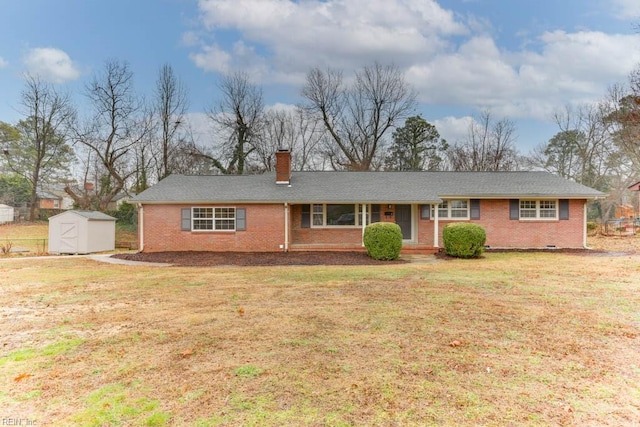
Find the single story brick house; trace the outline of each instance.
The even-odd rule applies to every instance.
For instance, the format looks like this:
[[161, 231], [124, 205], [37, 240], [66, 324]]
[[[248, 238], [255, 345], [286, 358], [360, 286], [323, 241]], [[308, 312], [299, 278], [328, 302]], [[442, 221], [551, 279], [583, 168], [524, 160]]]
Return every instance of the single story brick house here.
[[545, 172], [290, 172], [290, 152], [282, 150], [276, 153], [276, 172], [257, 175], [225, 175], [203, 176], [171, 175], [133, 198], [139, 209], [139, 249], [144, 252], [173, 251], [236, 251], [259, 252], [308, 250], [363, 250], [362, 238], [366, 224], [382, 221], [394, 222], [400, 225], [404, 237], [403, 251], [430, 252], [442, 247], [442, 229], [447, 224], [460, 221], [476, 223], [484, 227], [487, 234], [487, 245], [493, 248], [582, 248], [586, 246], [586, 202], [605, 196], [601, 192]]

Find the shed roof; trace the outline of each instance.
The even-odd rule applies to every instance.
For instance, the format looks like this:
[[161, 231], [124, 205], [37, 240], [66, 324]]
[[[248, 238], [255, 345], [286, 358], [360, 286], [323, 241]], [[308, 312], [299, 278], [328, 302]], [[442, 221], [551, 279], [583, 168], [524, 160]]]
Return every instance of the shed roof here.
[[132, 202], [147, 203], [202, 203], [215, 202], [238, 203], [312, 203], [316, 202], [333, 203], [351, 202], [372, 203], [438, 203], [444, 198], [462, 197], [487, 198], [513, 198], [534, 197], [594, 199], [605, 195], [601, 192], [546, 172], [293, 172], [289, 185], [275, 183], [275, 174], [269, 173], [258, 175], [198, 175], [171, 175], [133, 198]]
[[69, 210], [53, 216], [48, 219], [50, 220], [60, 216], [72, 214], [80, 216], [90, 221], [116, 221], [116, 218], [105, 214], [101, 212], [94, 211], [74, 210]]

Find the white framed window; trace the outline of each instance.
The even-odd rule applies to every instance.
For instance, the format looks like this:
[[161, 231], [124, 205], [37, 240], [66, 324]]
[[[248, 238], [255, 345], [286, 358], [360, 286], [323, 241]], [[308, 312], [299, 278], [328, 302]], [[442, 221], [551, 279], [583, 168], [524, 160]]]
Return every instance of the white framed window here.
[[232, 207], [194, 207], [192, 209], [191, 222], [192, 220], [191, 229], [195, 231], [236, 231], [236, 209]]
[[554, 220], [558, 219], [558, 204], [557, 200], [519, 200], [519, 217], [524, 220], [529, 219]]
[[[468, 199], [452, 199], [450, 200], [445, 200], [437, 206], [438, 212], [438, 216], [440, 219], [469, 220], [469, 208], [470, 204]], [[431, 217], [434, 218], [435, 216], [435, 208], [432, 204], [432, 208]]]
[[[312, 204], [312, 227], [351, 227], [360, 226], [362, 222], [362, 205], [356, 204]], [[367, 223], [369, 220], [369, 215], [367, 215]]]

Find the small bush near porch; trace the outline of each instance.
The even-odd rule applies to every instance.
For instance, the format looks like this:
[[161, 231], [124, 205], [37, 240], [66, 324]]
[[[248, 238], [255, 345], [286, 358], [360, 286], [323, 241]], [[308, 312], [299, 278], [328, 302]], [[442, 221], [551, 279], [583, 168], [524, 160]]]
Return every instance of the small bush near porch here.
[[394, 223], [384, 223], [380, 222], [368, 225], [365, 229], [363, 240], [366, 249], [369, 256], [377, 260], [395, 260], [399, 257], [402, 246], [402, 232], [400, 226]]
[[465, 223], [447, 224], [443, 230], [443, 240], [445, 252], [451, 256], [462, 258], [477, 258], [483, 253], [486, 240], [486, 233], [483, 227], [476, 224]]

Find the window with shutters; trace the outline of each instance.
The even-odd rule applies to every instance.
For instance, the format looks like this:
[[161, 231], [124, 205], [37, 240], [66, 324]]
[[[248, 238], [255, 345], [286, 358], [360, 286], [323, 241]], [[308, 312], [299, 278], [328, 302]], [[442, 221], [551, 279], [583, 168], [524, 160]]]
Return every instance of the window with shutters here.
[[232, 207], [192, 207], [191, 224], [191, 229], [194, 231], [236, 231], [236, 209]]
[[519, 202], [519, 218], [523, 220], [556, 220], [558, 217], [558, 204], [557, 200], [521, 200]]
[[[453, 199], [449, 200], [445, 200], [437, 206], [439, 219], [467, 220], [470, 218], [469, 213], [469, 208], [470, 204], [468, 199]], [[432, 220], [435, 216], [435, 208], [432, 204], [431, 216]]]

